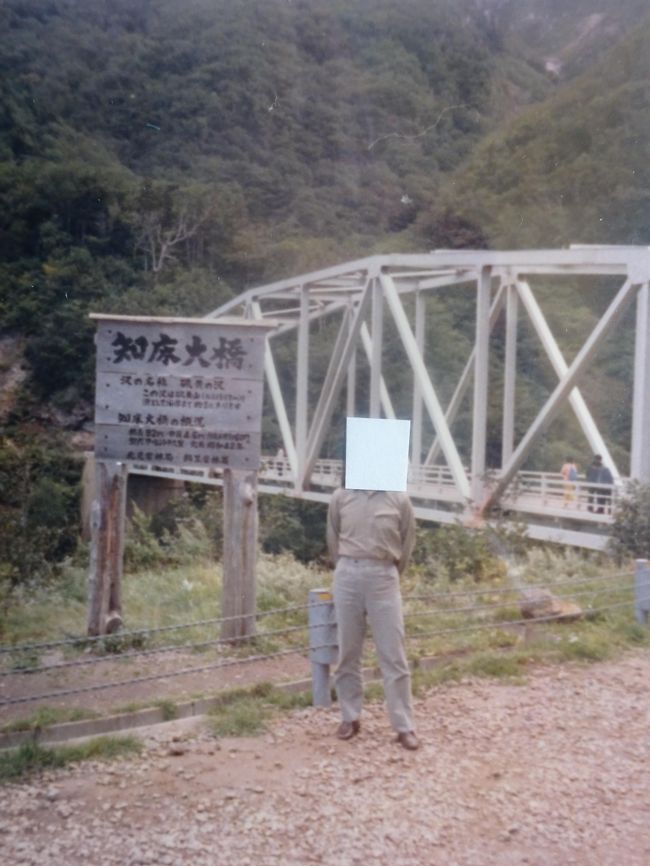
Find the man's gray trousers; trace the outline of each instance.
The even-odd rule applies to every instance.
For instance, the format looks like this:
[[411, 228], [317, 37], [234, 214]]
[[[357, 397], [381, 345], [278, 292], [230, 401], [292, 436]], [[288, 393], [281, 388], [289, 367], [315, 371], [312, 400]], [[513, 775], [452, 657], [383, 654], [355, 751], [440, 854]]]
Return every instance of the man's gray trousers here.
[[339, 659], [335, 679], [335, 686], [344, 722], [359, 719], [363, 697], [363, 687], [361, 669], [361, 658], [367, 618], [375, 644], [382, 676], [389, 718], [396, 732], [413, 732], [410, 675], [405, 648], [404, 629], [398, 569], [387, 561], [340, 557], [335, 568], [334, 597], [338, 629]]

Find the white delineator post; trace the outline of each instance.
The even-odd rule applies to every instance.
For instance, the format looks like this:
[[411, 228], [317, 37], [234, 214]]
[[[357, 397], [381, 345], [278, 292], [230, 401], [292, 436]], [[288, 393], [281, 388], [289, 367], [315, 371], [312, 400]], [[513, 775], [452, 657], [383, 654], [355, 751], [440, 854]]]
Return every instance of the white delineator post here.
[[331, 591], [324, 589], [314, 589], [309, 592], [309, 606], [308, 611], [310, 654], [312, 677], [312, 702], [314, 706], [325, 707], [331, 706], [330, 674], [330, 665], [336, 662], [338, 653], [337, 634], [334, 606]]
[[638, 558], [635, 562], [635, 614], [637, 622], [641, 624], [647, 624], [650, 611], [650, 561]]

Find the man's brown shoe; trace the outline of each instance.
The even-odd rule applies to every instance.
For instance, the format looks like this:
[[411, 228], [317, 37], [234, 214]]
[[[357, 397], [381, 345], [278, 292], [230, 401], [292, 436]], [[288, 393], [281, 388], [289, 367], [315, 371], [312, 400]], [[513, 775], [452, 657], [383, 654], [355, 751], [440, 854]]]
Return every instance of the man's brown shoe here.
[[343, 721], [338, 728], [336, 734], [337, 737], [342, 740], [349, 740], [358, 734], [360, 730], [360, 723], [357, 719], [352, 721]]
[[402, 747], [408, 750], [417, 750], [420, 744], [414, 732], [399, 732], [397, 736], [397, 742], [399, 742]]

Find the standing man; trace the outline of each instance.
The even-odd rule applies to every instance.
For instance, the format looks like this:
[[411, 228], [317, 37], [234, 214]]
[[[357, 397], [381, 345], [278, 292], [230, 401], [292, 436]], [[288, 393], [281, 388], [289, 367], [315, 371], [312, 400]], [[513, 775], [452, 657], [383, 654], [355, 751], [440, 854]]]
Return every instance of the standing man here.
[[586, 477], [587, 481], [601, 486], [588, 488], [589, 492], [589, 503], [588, 510], [599, 514], [610, 513], [611, 509], [612, 485], [614, 481], [613, 476], [609, 468], [603, 464], [601, 455], [597, 454], [587, 469]]
[[407, 494], [399, 491], [348, 489], [342, 487], [335, 491], [330, 502], [327, 527], [328, 550], [335, 566], [334, 599], [338, 627], [339, 661], [334, 681], [343, 718], [336, 735], [346, 741], [359, 733], [363, 693], [361, 658], [367, 619], [370, 625], [378, 656], [389, 717], [400, 744], [406, 749], [414, 750], [420, 747], [413, 726], [410, 673], [406, 656], [403, 618], [399, 580], [412, 552], [415, 535], [414, 512]]

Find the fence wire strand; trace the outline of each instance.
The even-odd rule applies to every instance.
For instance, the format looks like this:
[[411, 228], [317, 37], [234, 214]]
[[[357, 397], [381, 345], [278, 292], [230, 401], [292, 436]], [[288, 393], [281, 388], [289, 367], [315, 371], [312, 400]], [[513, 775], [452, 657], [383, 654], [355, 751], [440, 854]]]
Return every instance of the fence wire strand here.
[[161, 654], [195, 650], [222, 645], [239, 645], [245, 641], [250, 642], [270, 637], [276, 637], [306, 630], [310, 627], [306, 624], [275, 630], [251, 634], [233, 638], [218, 638], [200, 642], [169, 645], [143, 650], [137, 650], [120, 653], [110, 653], [105, 655], [40, 666], [22, 668], [0, 672], [0, 677], [47, 672], [102, 663], [113, 662]]
[[[301, 625], [256, 633], [235, 638], [217, 638], [205, 641], [184, 643], [118, 653], [112, 653], [64, 662], [0, 671], [0, 677], [17, 676], [72, 668], [168, 653], [198, 650], [221, 645], [230, 645], [247, 641], [251, 642], [264, 638], [277, 637], [305, 630], [310, 626], [306, 623]], [[420, 611], [408, 611], [404, 613], [405, 620], [428, 617], [440, 617], [453, 614], [466, 613], [476, 613], [493, 610], [498, 610], [518, 604], [521, 600], [514, 599], [485, 605], [477, 605], [455, 608], [430, 608]], [[561, 596], [562, 600], [598, 595], [604, 595], [631, 590], [634, 586], [624, 587], [617, 586], [611, 588], [588, 590]], [[326, 604], [328, 602], [319, 602], [312, 605], [304, 605], [307, 609]], [[325, 628], [327, 624], [315, 624], [312, 628]], [[118, 640], [124, 636], [121, 632], [113, 636]], [[512, 588], [512, 594], [520, 591]]]
[[[521, 597], [517, 599], [506, 600], [484, 605], [476, 605], [454, 608], [446, 608], [440, 607], [427, 609], [423, 611], [408, 611], [403, 614], [405, 619], [421, 618], [427, 616], [442, 616], [450, 614], [467, 613], [473, 613], [491, 610], [498, 610], [508, 607], [512, 607], [527, 600]], [[634, 590], [634, 586], [618, 586], [609, 588], [588, 590], [574, 593], [569, 593], [559, 596], [555, 596], [556, 599], [564, 601], [587, 596], [598, 596]]]
[[[39, 700], [68, 697], [67, 696], [115, 688], [191, 674], [201, 673], [227, 667], [293, 655], [308, 654], [317, 650], [336, 648], [336, 644], [327, 643], [317, 646], [304, 646], [241, 658], [223, 660], [209, 664], [106, 683], [91, 685], [16, 698], [0, 699], [0, 707], [33, 702]], [[556, 614], [526, 619], [484, 622], [406, 635], [407, 640], [420, 640], [424, 638], [479, 630], [554, 622], [558, 622], [562, 619]], [[587, 612], [592, 615], [630, 606], [630, 600], [624, 601], [591, 609]], [[650, 601], [650, 595], [635, 599], [636, 603]], [[319, 627], [326, 627], [332, 624], [320, 624]]]
[[[539, 623], [550, 622], [562, 623], [563, 617], [557, 613], [544, 616], [537, 616], [533, 618], [524, 618], [516, 620], [508, 620], [493, 622], [476, 623], [459, 627], [449, 628], [411, 634], [405, 636], [410, 640], [415, 640], [423, 638], [455, 633], [466, 632], [488, 628], [498, 628], [522, 625], [534, 625]], [[590, 609], [586, 612], [591, 616], [617, 608], [630, 606], [630, 600]], [[650, 600], [649, 596], [644, 600]]]
[[[138, 637], [146, 635], [205, 626], [210, 625], [218, 625], [243, 618], [241, 614], [231, 616], [214, 618], [184, 623], [126, 631], [121, 631], [111, 635], [77, 636], [59, 640], [28, 644], [0, 645], [0, 654], [4, 654], [46, 649], [52, 649], [63, 646], [86, 645], [116, 638]], [[298, 612], [314, 607], [325, 605], [329, 602], [316, 602], [312, 604], [304, 604], [272, 609], [255, 613], [255, 618], [259, 619], [278, 614]]]
[[0, 707], [16, 704], [32, 702], [38, 700], [56, 698], [126, 686], [186, 675], [206, 672], [225, 667], [282, 657], [294, 654], [300, 654], [309, 651], [310, 647], [302, 647], [279, 651], [269, 654], [259, 655], [236, 659], [230, 659], [215, 663], [144, 676], [131, 678], [126, 680], [90, 685], [32, 696], [0, 700]]
[[[536, 589], [546, 589], [551, 590], [555, 587], [610, 580], [618, 577], [631, 576], [631, 572], [620, 572], [610, 575], [603, 575], [577, 580], [560, 581], [549, 584], [532, 584], [519, 587], [496, 587], [492, 589], [477, 587], [463, 590], [440, 593], [423, 594], [404, 596], [403, 601], [434, 601], [449, 598], [463, 597], [469, 595], [499, 594]], [[57, 640], [34, 643], [12, 644], [0, 645], [0, 655], [49, 649], [53, 649], [64, 646], [86, 646], [109, 639], [114, 636], [109, 635], [79, 635]], [[115, 636], [120, 638], [137, 637], [153, 634], [220, 624], [241, 619], [241, 614], [227, 617], [218, 617], [184, 623], [117, 632]], [[254, 616], [258, 619], [278, 614], [294, 613], [330, 604], [326, 601], [295, 605], [257, 612]]]
[[576, 586], [588, 583], [613, 580], [624, 577], [634, 577], [633, 572], [625, 571], [612, 574], [576, 579], [569, 579], [551, 583], [523, 584], [518, 586], [487, 588], [478, 587], [444, 593], [416, 594], [404, 597], [404, 601], [413, 600], [437, 600], [443, 598], [462, 597], [473, 594], [506, 594], [510, 592], [523, 592], [538, 589], [552, 590], [557, 587], [566, 586]]

